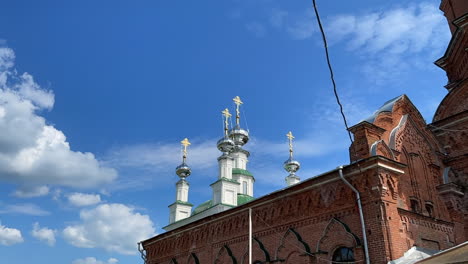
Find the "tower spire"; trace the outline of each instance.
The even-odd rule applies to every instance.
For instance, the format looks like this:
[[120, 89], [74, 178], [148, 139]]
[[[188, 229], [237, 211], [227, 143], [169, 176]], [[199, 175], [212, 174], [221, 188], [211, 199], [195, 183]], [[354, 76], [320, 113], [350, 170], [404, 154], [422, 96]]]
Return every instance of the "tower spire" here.
[[225, 138], [228, 138], [228, 134], [229, 126], [228, 119], [232, 116], [229, 111], [227, 107], [226, 109], [222, 111], [222, 112], [224, 119], [224, 134]]
[[182, 162], [185, 163], [186, 163], [187, 153], [187, 147], [191, 144], [188, 139], [189, 138], [183, 138], [185, 139], [181, 141], [181, 144], [183, 148], [183, 158]]
[[293, 135], [291, 131], [289, 131], [287, 135], [286, 135], [289, 141], [289, 159], [291, 159], [292, 161], [293, 155], [293, 147], [292, 142], [295, 137]]
[[287, 186], [290, 186], [299, 182], [300, 178], [295, 174], [300, 168], [300, 163], [297, 161], [293, 160], [293, 146], [292, 142], [295, 137], [293, 135], [291, 131], [290, 131], [285, 135], [288, 139], [289, 147], [289, 159], [284, 162], [284, 168], [289, 174], [285, 179]]
[[233, 100], [236, 105], [236, 125], [239, 126], [240, 126], [240, 105], [243, 104], [243, 103], [240, 98], [239, 96], [236, 96]]

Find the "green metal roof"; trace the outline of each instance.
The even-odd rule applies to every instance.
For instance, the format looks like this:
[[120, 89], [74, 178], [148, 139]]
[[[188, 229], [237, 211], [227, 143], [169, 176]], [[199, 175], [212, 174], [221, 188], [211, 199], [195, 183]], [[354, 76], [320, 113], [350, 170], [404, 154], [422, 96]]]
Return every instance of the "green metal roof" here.
[[237, 204], [238, 206], [248, 202], [255, 199], [254, 198], [254, 197], [244, 194], [238, 194], [237, 197]]
[[212, 207], [212, 200], [207, 200], [209, 201], [206, 201], [195, 208], [192, 214], [192, 215], [197, 214], [208, 209]]
[[219, 179], [218, 180], [211, 184], [210, 185], [210, 186], [215, 184], [220, 181], [224, 181], [234, 183], [239, 185], [240, 183], [233, 179], [230, 179], [223, 177]]
[[185, 202], [178, 200], [177, 201], [167, 207], [173, 206], [171, 205], [176, 204], [180, 204], [185, 205], [192, 206], [194, 205], [188, 202]]
[[252, 176], [253, 178], [253, 174], [252, 174], [247, 170], [237, 168], [233, 168], [232, 170], [232, 174], [240, 174], [248, 176]]

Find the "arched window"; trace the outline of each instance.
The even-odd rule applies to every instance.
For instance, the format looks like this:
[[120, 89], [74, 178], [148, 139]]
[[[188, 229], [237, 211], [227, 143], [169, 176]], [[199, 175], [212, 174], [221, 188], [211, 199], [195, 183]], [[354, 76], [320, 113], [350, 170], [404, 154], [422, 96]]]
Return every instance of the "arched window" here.
[[335, 263], [354, 263], [355, 259], [354, 258], [354, 253], [352, 249], [350, 248], [344, 247], [340, 247], [334, 251], [332, 261]]
[[247, 194], [247, 182], [245, 181], [243, 181], [243, 194]]

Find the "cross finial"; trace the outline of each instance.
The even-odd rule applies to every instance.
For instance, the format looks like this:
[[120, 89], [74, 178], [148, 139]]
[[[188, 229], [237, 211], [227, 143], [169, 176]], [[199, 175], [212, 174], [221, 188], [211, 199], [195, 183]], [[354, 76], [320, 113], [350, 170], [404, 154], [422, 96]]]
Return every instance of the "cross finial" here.
[[239, 125], [240, 115], [240, 113], [239, 108], [242, 103], [243, 105], [243, 103], [240, 98], [239, 96], [236, 96], [233, 100], [236, 105], [236, 125]]
[[290, 157], [292, 160], [293, 149], [292, 142], [295, 137], [293, 135], [291, 131], [289, 131], [287, 135], [286, 135], [289, 141], [289, 147]]
[[222, 113], [224, 117], [224, 129], [225, 137], [229, 136], [228, 135], [228, 121], [229, 117], [233, 116], [230, 114], [228, 109], [226, 107], [226, 109], [222, 111]]
[[187, 161], [186, 160], [187, 154], [187, 148], [190, 144], [191, 146], [191, 144], [188, 139], [189, 138], [185, 138], [185, 139], [181, 141], [181, 145], [183, 146], [183, 162]]

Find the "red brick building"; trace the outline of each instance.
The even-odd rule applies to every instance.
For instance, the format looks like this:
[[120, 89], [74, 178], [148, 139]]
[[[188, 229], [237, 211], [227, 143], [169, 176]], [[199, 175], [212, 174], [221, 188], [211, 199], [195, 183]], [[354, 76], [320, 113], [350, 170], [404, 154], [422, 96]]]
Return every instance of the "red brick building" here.
[[[436, 111], [432, 124], [426, 124], [420, 113], [407, 96], [403, 95], [388, 101], [369, 118], [350, 128], [354, 136], [354, 142], [350, 149], [351, 164], [292, 185], [287, 188], [253, 200], [245, 199], [235, 207], [197, 218], [195, 214], [177, 226], [172, 226], [169, 231], [142, 242], [147, 264], [248, 263], [249, 227], [249, 209], [252, 213], [253, 243], [253, 263], [331, 263], [331, 261], [365, 263], [368, 252], [368, 263], [385, 263], [399, 258], [413, 246], [436, 251], [446, 249], [468, 240], [468, 32], [468, 0], [443, 0], [440, 7], [449, 22], [452, 33], [452, 38], [445, 55], [435, 63], [447, 72], [448, 79], [447, 94]], [[219, 179], [235, 184], [235, 178]], [[180, 206], [192, 206], [186, 201], [179, 201]], [[205, 209], [216, 206], [208, 202]], [[248, 177], [248, 171], [244, 169], [243, 176]], [[238, 193], [238, 197], [244, 198], [243, 194]]]

